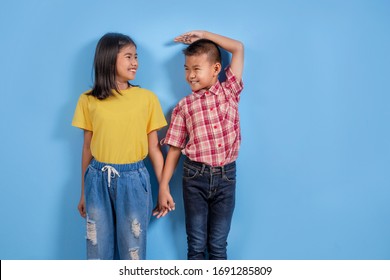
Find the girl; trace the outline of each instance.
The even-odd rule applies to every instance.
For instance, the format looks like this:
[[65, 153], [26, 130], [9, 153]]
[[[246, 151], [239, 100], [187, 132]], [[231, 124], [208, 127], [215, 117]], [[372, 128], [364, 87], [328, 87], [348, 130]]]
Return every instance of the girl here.
[[97, 45], [94, 60], [94, 72], [95, 76], [93, 88], [80, 96], [71, 125], [84, 129], [84, 140], [82, 153], [82, 186], [80, 201], [78, 207], [81, 216], [86, 218], [87, 226], [87, 259], [145, 259], [146, 247], [146, 233], [152, 210], [151, 186], [148, 172], [143, 162], [144, 158], [149, 155], [158, 181], [160, 181], [164, 161], [158, 142], [157, 130], [167, 124], [157, 97], [150, 91], [128, 83], [135, 78], [138, 65], [136, 45], [132, 39], [126, 35], [115, 33], [107, 33], [99, 41]]

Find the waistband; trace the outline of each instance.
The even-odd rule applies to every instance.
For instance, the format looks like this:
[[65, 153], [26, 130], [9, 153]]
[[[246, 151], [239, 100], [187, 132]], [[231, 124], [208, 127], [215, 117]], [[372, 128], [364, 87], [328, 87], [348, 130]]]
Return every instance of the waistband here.
[[184, 164], [187, 164], [198, 169], [203, 172], [204, 171], [208, 171], [212, 173], [222, 173], [230, 170], [235, 168], [236, 166], [236, 162], [234, 161], [223, 166], [216, 166], [214, 167], [203, 163], [190, 160], [188, 157], [185, 157]]
[[142, 168], [145, 167], [144, 163], [142, 160], [134, 163], [124, 164], [113, 164], [100, 162], [94, 159], [92, 159], [90, 163], [91, 166], [97, 169], [101, 169], [105, 167], [106, 166], [110, 166], [112, 167], [119, 172], [134, 171]]

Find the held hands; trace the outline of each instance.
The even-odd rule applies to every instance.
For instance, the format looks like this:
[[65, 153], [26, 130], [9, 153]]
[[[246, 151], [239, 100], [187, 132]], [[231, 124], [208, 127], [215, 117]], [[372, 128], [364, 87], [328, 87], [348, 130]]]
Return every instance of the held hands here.
[[161, 189], [158, 196], [158, 203], [156, 207], [154, 208], [153, 212], [153, 216], [156, 216], [156, 218], [164, 217], [166, 215], [171, 211], [175, 210], [175, 204], [171, 195], [170, 194], [169, 190], [165, 190], [161, 191]]
[[204, 38], [205, 34], [205, 31], [200, 31], [196, 30], [194, 31], [190, 31], [178, 36], [174, 39], [174, 42], [182, 43], [186, 44], [190, 44], [200, 39]]

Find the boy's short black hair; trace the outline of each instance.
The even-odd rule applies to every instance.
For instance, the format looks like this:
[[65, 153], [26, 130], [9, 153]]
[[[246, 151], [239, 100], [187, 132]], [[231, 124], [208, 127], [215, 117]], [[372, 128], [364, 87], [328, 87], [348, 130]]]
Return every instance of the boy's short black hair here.
[[187, 56], [192, 56], [196, 55], [207, 54], [209, 61], [213, 63], [221, 63], [221, 52], [217, 44], [210, 40], [206, 39], [199, 39], [191, 44], [185, 49], [183, 51], [184, 55]]

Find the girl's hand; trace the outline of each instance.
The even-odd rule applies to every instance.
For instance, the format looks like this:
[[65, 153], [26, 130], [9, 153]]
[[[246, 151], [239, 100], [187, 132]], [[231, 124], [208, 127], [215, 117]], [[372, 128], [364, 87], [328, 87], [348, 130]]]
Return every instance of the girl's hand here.
[[153, 212], [153, 216], [156, 216], [156, 218], [164, 217], [166, 215], [171, 211], [175, 210], [175, 204], [173, 199], [169, 191], [160, 191], [159, 193], [158, 202], [157, 206], [154, 208]]
[[167, 208], [163, 208], [158, 205], [154, 208], [153, 212], [153, 216], [156, 216], [157, 219], [161, 217], [163, 217], [169, 213], [169, 209]]
[[86, 218], [86, 213], [85, 202], [84, 195], [82, 195], [79, 202], [78, 206], [78, 210], [80, 214], [83, 218]]
[[190, 44], [200, 39], [204, 38], [204, 31], [198, 31], [197, 30], [193, 31], [187, 32], [181, 35], [177, 36], [174, 40], [176, 42], [187, 44]]

